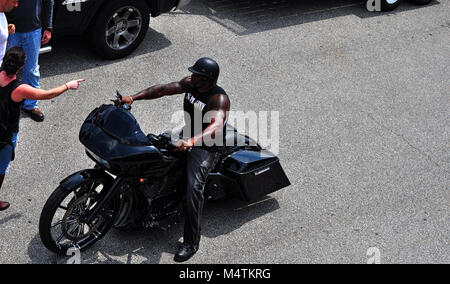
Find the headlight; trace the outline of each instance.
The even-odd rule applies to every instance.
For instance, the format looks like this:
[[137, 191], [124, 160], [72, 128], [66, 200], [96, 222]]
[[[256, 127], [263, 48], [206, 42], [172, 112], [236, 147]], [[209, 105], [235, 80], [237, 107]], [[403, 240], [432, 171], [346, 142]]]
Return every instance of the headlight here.
[[86, 151], [93, 157], [95, 161], [101, 164], [107, 168], [109, 169], [110, 167], [109, 163], [105, 160], [101, 158], [97, 155], [93, 153], [93, 152], [86, 148]]

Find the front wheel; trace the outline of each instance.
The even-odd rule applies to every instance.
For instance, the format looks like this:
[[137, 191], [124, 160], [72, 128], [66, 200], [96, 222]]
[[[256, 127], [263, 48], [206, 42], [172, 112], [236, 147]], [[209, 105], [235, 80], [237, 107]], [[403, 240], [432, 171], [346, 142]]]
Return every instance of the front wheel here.
[[91, 42], [95, 51], [101, 56], [107, 59], [116, 59], [124, 57], [133, 52], [143, 40], [148, 30], [150, 18], [150, 13], [145, 1], [131, 0], [116, 0], [107, 2], [105, 6], [101, 8], [94, 22], [91, 27], [90, 36]]
[[39, 230], [40, 237], [44, 245], [50, 250], [60, 255], [66, 255], [68, 249], [72, 247], [81, 250], [88, 248], [105, 235], [111, 227], [114, 221], [116, 205], [115, 201], [110, 202], [94, 219], [91, 223], [86, 223], [83, 219], [89, 211], [94, 208], [98, 201], [100, 201], [103, 191], [110, 189], [105, 185], [109, 184], [106, 180], [100, 179], [91, 179], [71, 189], [67, 189], [61, 186], [56, 189], [47, 201], [43, 209], [40, 217]]

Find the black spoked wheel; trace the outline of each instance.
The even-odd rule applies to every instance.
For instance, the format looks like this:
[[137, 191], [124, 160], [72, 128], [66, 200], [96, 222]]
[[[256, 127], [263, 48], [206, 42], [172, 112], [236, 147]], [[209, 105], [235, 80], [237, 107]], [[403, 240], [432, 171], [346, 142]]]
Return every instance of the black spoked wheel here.
[[72, 247], [83, 250], [89, 247], [104, 236], [112, 226], [115, 217], [116, 201], [113, 201], [103, 209], [99, 213], [92, 222], [88, 223], [83, 220], [86, 214], [90, 212], [101, 198], [103, 190], [109, 190], [105, 186], [106, 180], [90, 180], [70, 190], [60, 187], [55, 190], [46, 203], [42, 211], [40, 219], [39, 228], [40, 237], [44, 245], [50, 250], [60, 255], [66, 255], [68, 249]]

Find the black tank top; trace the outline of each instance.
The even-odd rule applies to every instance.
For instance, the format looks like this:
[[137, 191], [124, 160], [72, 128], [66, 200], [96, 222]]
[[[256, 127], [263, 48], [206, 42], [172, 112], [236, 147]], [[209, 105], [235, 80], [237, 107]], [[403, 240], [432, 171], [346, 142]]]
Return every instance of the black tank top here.
[[[188, 139], [197, 135], [203, 132], [207, 128], [210, 123], [209, 121], [204, 121], [205, 116], [207, 111], [207, 106], [210, 100], [213, 95], [220, 94], [227, 95], [225, 91], [220, 87], [216, 85], [206, 93], [200, 93], [198, 90], [191, 86], [187, 86], [187, 91], [185, 95], [184, 102], [184, 110], [185, 126], [183, 129], [183, 138]], [[225, 126], [222, 135], [216, 135], [215, 141], [221, 141], [220, 145], [207, 145], [203, 144], [201, 147], [211, 151], [215, 151], [219, 150], [218, 146], [224, 146], [224, 140]]]
[[1, 140], [7, 139], [11, 139], [12, 134], [19, 131], [19, 124], [21, 108], [24, 101], [17, 103], [13, 101], [11, 97], [14, 90], [18, 87], [24, 83], [16, 79], [12, 81], [5, 87], [0, 87], [0, 107], [2, 110], [0, 114], [0, 125], [2, 133], [0, 133]]

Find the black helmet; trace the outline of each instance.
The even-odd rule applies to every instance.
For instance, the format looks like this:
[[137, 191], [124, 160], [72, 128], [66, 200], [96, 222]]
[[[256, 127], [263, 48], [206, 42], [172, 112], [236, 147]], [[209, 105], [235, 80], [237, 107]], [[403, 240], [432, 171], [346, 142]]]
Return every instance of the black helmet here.
[[210, 58], [204, 57], [197, 60], [197, 61], [194, 65], [194, 66], [188, 68], [189, 71], [196, 74], [210, 78], [216, 82], [219, 76], [220, 70], [219, 66], [216, 61]]

